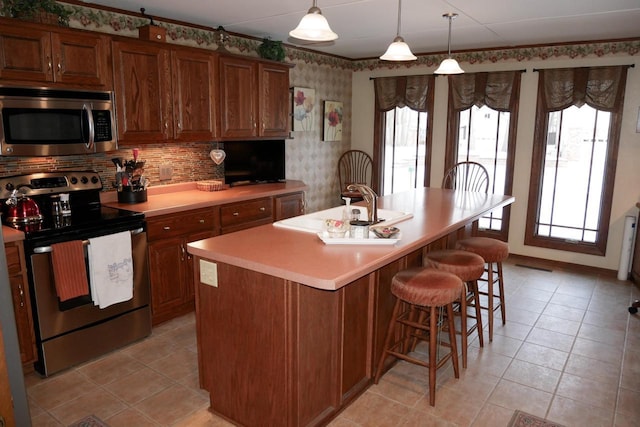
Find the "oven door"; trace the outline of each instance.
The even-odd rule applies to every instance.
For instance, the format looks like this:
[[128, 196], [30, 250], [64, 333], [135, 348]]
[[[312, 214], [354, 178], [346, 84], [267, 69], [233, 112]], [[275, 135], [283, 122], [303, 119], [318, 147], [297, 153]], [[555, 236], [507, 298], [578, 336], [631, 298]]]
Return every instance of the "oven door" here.
[[60, 303], [56, 290], [50, 247], [35, 247], [30, 256], [32, 296], [34, 300], [36, 333], [39, 358], [35, 368], [41, 373], [47, 375], [90, 359], [149, 335], [151, 330], [150, 295], [148, 270], [147, 239], [144, 229], [132, 231], [133, 287], [133, 299], [115, 304], [103, 309], [97, 308], [89, 298], [71, 305]]

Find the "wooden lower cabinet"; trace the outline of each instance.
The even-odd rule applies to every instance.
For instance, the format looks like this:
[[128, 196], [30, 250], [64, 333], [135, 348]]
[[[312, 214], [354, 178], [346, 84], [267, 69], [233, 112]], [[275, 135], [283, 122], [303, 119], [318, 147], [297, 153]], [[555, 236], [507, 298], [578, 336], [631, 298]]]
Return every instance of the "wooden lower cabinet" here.
[[421, 265], [422, 253], [421, 249], [356, 280], [337, 291], [326, 291], [227, 264], [217, 263], [218, 288], [196, 283], [198, 351], [201, 386], [211, 393], [211, 410], [241, 425], [278, 425], [301, 426], [324, 425], [371, 384], [395, 301], [390, 291], [391, 279], [396, 272], [408, 267]]
[[187, 244], [191, 242], [270, 223], [274, 221], [298, 215], [304, 212], [304, 192], [297, 192], [269, 197], [264, 197], [206, 208], [147, 218], [147, 229], [151, 292], [152, 323], [155, 325], [194, 310], [194, 269], [192, 256], [187, 252]]
[[218, 217], [217, 210], [213, 208], [206, 208], [187, 212], [160, 216], [147, 219], [148, 244], [151, 291], [152, 323], [155, 325], [194, 310], [193, 265], [192, 257], [187, 253], [186, 246], [189, 242], [212, 237], [218, 234]]
[[274, 222], [304, 214], [305, 210], [305, 203], [304, 192], [299, 192], [281, 196], [274, 197]]
[[36, 348], [30, 297], [23, 246], [21, 242], [5, 243], [5, 248], [9, 278], [9, 283], [11, 290], [19, 344], [21, 359], [25, 373], [34, 371], [33, 364], [37, 358]]
[[220, 207], [220, 222], [222, 234], [233, 232], [273, 222], [273, 202], [271, 197], [270, 197], [228, 204]]

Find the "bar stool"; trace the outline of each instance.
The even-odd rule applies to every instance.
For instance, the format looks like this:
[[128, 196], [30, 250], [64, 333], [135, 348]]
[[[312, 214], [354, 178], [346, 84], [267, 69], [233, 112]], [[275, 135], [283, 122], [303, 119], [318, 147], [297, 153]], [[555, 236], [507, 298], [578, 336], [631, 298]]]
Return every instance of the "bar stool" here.
[[[392, 294], [397, 298], [389, 324], [382, 354], [379, 361], [373, 383], [378, 383], [387, 356], [390, 355], [427, 368], [429, 373], [429, 389], [430, 405], [435, 406], [436, 371], [450, 359], [452, 360], [455, 378], [459, 378], [459, 372], [453, 315], [453, 302], [460, 299], [463, 287], [461, 279], [455, 275], [447, 272], [427, 268], [417, 267], [397, 272], [392, 279], [391, 288]], [[437, 308], [446, 307], [447, 313], [450, 351], [438, 360], [437, 355], [439, 325]], [[429, 345], [428, 363], [409, 355], [409, 340], [427, 340], [427, 332]], [[398, 336], [395, 332], [397, 322], [401, 327], [401, 332]], [[391, 343], [395, 336], [396, 342]]]
[[[487, 280], [488, 287], [487, 292], [481, 291], [480, 294], [487, 295], [488, 301], [487, 307], [482, 307], [488, 310], [489, 336], [490, 343], [493, 338], [493, 331], [494, 321], [493, 317], [494, 311], [500, 308], [503, 326], [506, 320], [502, 263], [509, 255], [509, 248], [507, 243], [496, 239], [484, 237], [472, 237], [456, 241], [456, 249], [467, 251], [480, 255], [484, 260], [486, 264]], [[499, 295], [494, 293], [494, 283], [498, 281]], [[498, 304], [494, 305], [494, 299], [498, 299]], [[494, 273], [498, 274], [494, 280]]]
[[[465, 288], [460, 299], [460, 306], [461, 328], [460, 332], [461, 338], [463, 367], [467, 368], [467, 358], [468, 336], [477, 331], [480, 347], [483, 347], [483, 333], [481, 315], [481, 305], [479, 295], [479, 290], [477, 284], [477, 280], [481, 278], [484, 271], [485, 260], [478, 255], [470, 252], [459, 250], [439, 250], [426, 253], [423, 258], [423, 266], [449, 272], [456, 275], [464, 282]], [[468, 305], [475, 307], [475, 316], [468, 314], [467, 309]], [[467, 317], [475, 319], [475, 323], [468, 328]]]

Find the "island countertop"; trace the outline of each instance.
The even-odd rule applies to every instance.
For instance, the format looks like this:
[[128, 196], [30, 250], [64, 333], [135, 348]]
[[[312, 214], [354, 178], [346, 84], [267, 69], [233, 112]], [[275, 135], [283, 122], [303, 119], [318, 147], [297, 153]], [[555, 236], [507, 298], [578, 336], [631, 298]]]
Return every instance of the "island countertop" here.
[[373, 271], [465, 226], [486, 213], [514, 202], [514, 197], [506, 195], [497, 195], [432, 188], [426, 188], [379, 197], [378, 208], [412, 212], [414, 217], [396, 224], [402, 233], [400, 241], [393, 245], [325, 245], [316, 234], [278, 228], [267, 225], [198, 241], [188, 244], [188, 252], [201, 258], [228, 264], [324, 290], [336, 290]]

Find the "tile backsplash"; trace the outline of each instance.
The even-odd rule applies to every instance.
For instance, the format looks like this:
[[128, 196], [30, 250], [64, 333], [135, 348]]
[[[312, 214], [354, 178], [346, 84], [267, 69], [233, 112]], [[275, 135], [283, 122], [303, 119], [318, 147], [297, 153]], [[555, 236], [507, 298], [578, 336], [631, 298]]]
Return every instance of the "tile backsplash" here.
[[[224, 170], [221, 166], [217, 166], [209, 157], [209, 151], [215, 147], [215, 143], [205, 142], [203, 143], [174, 143], [146, 144], [136, 147], [140, 149], [139, 160], [145, 161], [145, 175], [150, 181], [152, 186], [219, 178], [224, 178]], [[133, 158], [132, 148], [126, 147], [113, 152], [85, 155], [58, 156], [44, 157], [0, 157], [0, 176], [7, 176], [45, 171], [70, 170], [94, 170], [99, 173], [105, 190], [112, 190], [115, 179], [115, 167], [111, 159], [118, 157], [128, 160]], [[159, 165], [169, 165], [172, 169], [172, 179], [159, 181]]]

